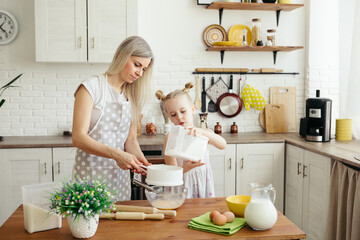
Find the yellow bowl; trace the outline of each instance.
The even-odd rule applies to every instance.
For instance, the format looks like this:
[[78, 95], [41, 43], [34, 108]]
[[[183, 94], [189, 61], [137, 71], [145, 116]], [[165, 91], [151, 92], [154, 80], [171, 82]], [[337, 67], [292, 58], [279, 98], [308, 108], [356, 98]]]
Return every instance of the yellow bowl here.
[[247, 206], [251, 199], [251, 196], [245, 195], [236, 195], [234, 196], [230, 196], [226, 198], [227, 205], [229, 210], [235, 214], [236, 216], [244, 218], [244, 213]]

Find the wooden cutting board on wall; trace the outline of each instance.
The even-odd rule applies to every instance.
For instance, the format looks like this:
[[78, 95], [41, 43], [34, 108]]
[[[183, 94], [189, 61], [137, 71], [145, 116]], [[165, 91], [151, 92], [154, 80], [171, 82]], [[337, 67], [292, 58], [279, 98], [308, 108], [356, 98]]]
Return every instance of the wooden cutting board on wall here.
[[297, 132], [298, 130], [297, 116], [296, 99], [296, 87], [270, 87], [270, 104], [282, 104], [284, 105], [285, 127], [285, 132]]
[[265, 117], [266, 133], [281, 133], [285, 132], [286, 127], [284, 105], [282, 104], [266, 104], [265, 109]]

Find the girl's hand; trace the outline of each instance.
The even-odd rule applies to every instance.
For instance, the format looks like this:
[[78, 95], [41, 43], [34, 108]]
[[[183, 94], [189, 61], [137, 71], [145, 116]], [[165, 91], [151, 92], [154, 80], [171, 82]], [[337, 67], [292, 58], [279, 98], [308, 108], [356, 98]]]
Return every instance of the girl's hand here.
[[198, 135], [196, 134], [201, 134], [201, 129], [194, 127], [190, 127], [187, 129], [191, 130], [189, 131], [189, 135], [193, 135], [195, 137]]
[[198, 162], [194, 162], [190, 160], [184, 160], [183, 163], [183, 173], [185, 173], [196, 167], [198, 167], [204, 165], [206, 164], [204, 163], [202, 163], [200, 159]]

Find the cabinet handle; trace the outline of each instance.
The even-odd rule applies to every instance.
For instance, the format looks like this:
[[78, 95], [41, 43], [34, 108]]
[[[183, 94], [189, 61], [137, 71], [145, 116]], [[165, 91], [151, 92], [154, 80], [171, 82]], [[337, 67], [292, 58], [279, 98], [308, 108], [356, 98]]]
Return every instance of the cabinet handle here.
[[44, 164], [44, 174], [46, 175], [47, 174], [46, 161]]
[[58, 162], [58, 174], [60, 174], [60, 162]]
[[95, 48], [95, 38], [93, 36], [92, 41], [92, 48]]
[[297, 174], [300, 175], [302, 174], [301, 169], [302, 164], [299, 162], [298, 161], [297, 168]]
[[79, 40], [79, 48], [82, 48], [82, 37], [80, 35]]
[[305, 165], [303, 165], [303, 177], [306, 177], [307, 176], [306, 172], [307, 166]]
[[231, 170], [231, 163], [232, 159], [230, 157], [228, 161], [229, 163], [229, 170]]
[[242, 157], [241, 160], [241, 169], [245, 168], [244, 167], [244, 157]]

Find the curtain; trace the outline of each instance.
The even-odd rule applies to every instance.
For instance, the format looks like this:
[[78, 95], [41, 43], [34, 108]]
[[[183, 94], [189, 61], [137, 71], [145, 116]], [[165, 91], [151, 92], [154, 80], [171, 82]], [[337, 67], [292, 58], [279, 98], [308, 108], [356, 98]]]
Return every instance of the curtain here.
[[360, 169], [355, 169], [337, 161], [334, 164], [331, 175], [330, 196], [328, 214], [327, 226], [324, 240], [360, 240]]
[[[345, 117], [352, 119], [353, 125], [353, 135], [355, 139], [360, 139], [360, 108], [359, 104], [360, 84], [360, 44], [360, 7], [360, 1], [356, 1], [353, 3], [355, 13], [353, 17], [352, 38], [352, 43], [347, 46], [351, 47], [348, 55], [349, 77], [346, 91], [342, 93], [346, 96], [346, 101], [345, 110]], [[348, 14], [347, 12], [342, 14]], [[341, 34], [341, 28], [340, 31]]]

